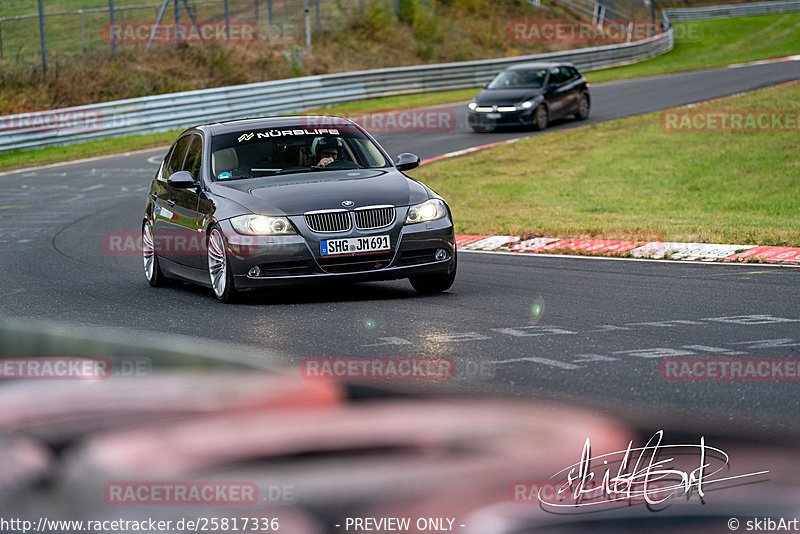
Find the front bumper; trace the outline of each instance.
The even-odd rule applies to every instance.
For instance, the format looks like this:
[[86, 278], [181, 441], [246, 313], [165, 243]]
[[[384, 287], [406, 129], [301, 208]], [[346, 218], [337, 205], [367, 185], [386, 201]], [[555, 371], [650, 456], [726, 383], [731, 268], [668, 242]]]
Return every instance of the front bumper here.
[[[453, 223], [449, 217], [430, 222], [407, 225], [397, 222], [387, 228], [365, 231], [353, 231], [346, 234], [318, 234], [310, 231], [300, 217], [289, 217], [300, 234], [284, 236], [246, 236], [237, 234], [227, 220], [219, 222], [227, 239], [229, 257], [237, 291], [283, 285], [303, 284], [324, 280], [360, 281], [401, 279], [416, 276], [449, 274], [455, 267], [455, 237]], [[321, 240], [348, 237], [386, 235], [390, 236], [391, 249], [385, 252], [327, 257], [321, 256], [320, 245]], [[445, 259], [437, 260], [435, 255], [440, 248], [447, 252]], [[259, 267], [260, 273], [257, 277], [248, 274], [255, 265]]]
[[[536, 108], [532, 108], [514, 111], [504, 112], [478, 112], [469, 110], [468, 115], [468, 122], [471, 127], [513, 126], [528, 126], [532, 124], [533, 120], [533, 114]], [[495, 118], [489, 118], [490, 116]]]

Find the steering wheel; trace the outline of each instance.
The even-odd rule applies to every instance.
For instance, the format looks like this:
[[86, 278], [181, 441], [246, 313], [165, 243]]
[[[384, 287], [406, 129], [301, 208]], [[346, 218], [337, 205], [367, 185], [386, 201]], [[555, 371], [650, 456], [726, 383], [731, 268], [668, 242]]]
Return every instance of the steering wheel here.
[[337, 159], [331, 163], [326, 166], [315, 166], [315, 168], [324, 169], [356, 169], [360, 167], [358, 165], [348, 160], [339, 160]]

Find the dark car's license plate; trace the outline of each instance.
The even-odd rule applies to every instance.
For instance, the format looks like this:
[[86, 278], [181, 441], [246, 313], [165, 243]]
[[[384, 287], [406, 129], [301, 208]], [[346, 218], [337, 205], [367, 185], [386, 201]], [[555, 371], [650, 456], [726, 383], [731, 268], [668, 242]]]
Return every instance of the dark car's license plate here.
[[326, 256], [345, 254], [355, 254], [385, 251], [390, 249], [390, 240], [388, 235], [377, 236], [349, 238], [325, 240], [321, 242], [321, 255]]

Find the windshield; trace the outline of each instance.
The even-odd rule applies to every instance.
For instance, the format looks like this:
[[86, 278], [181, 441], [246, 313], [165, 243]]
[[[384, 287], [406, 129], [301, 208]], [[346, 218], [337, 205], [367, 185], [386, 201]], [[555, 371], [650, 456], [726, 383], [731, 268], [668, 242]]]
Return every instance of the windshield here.
[[215, 136], [212, 141], [211, 154], [212, 179], [216, 181], [226, 181], [293, 173], [312, 172], [320, 170], [382, 168], [390, 165], [378, 147], [357, 128], [345, 125], [334, 128], [314, 128], [298, 124], [275, 129], [250, 130]]
[[535, 88], [539, 88], [543, 87], [547, 72], [546, 69], [531, 69], [529, 70], [509, 70], [501, 72], [491, 81], [487, 87], [489, 89]]

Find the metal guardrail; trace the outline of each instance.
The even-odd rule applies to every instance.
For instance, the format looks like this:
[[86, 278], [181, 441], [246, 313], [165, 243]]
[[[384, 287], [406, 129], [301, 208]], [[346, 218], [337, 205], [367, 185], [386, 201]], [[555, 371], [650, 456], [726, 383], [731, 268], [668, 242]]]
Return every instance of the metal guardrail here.
[[673, 46], [673, 32], [669, 29], [664, 33], [641, 41], [559, 52], [498, 59], [393, 68], [306, 77], [145, 97], [34, 113], [0, 116], [0, 152], [72, 143], [104, 138], [151, 133], [192, 126], [196, 124], [258, 116], [289, 113], [311, 108], [371, 98], [478, 87], [489, 81], [496, 73], [513, 64], [531, 61], [570, 61], [583, 70], [633, 63], [668, 52]]
[[755, 15], [774, 14], [800, 11], [800, 0], [783, 0], [779, 1], [726, 5], [695, 8], [668, 8], [663, 10], [672, 22], [676, 22], [708, 19], [737, 17]]

